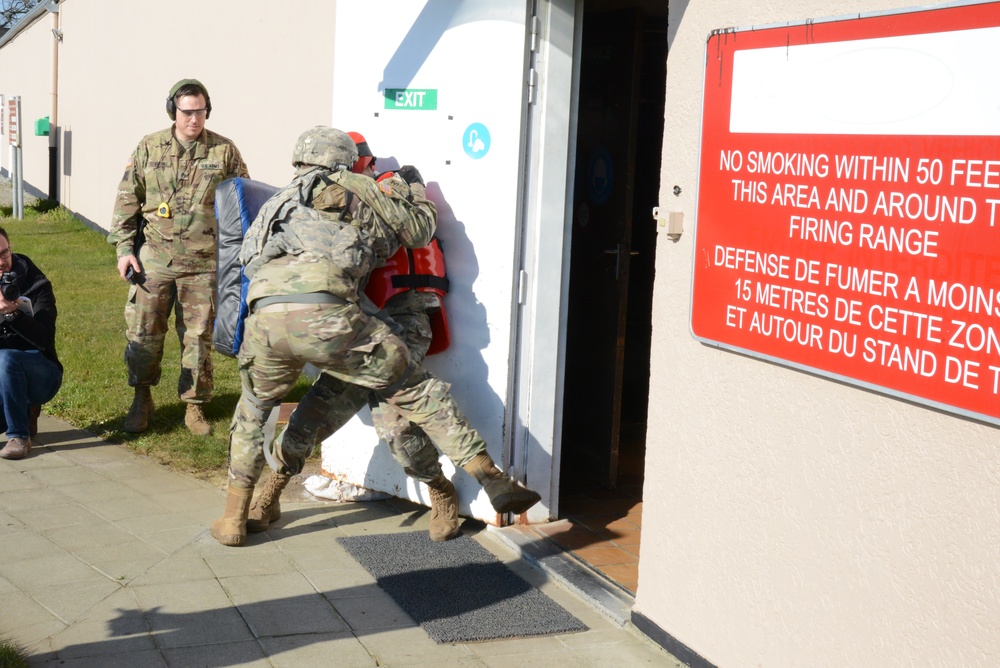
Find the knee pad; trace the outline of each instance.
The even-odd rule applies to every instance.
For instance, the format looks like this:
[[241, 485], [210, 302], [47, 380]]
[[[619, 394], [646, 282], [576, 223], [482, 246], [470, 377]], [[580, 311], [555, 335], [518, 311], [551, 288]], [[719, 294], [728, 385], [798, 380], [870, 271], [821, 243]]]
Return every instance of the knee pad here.
[[265, 401], [258, 398], [244, 388], [240, 397], [239, 404], [248, 412], [263, 424], [266, 422], [274, 408], [278, 406], [281, 401], [273, 400], [269, 400]]

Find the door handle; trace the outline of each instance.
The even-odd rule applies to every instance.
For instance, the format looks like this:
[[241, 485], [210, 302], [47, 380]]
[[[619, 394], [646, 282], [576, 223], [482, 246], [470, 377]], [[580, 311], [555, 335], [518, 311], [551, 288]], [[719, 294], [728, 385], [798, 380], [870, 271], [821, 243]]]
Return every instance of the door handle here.
[[[614, 248], [605, 250], [605, 255], [615, 255], [615, 279], [618, 280], [620, 278], [622, 270], [622, 257], [626, 250], [625, 244], [620, 243]], [[639, 254], [638, 251], [628, 251], [628, 256], [635, 256]]]

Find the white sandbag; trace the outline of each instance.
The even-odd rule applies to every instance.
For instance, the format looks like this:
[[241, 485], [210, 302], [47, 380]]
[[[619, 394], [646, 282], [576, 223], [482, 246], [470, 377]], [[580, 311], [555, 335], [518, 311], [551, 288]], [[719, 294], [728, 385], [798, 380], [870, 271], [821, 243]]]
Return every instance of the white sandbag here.
[[308, 492], [317, 497], [337, 501], [376, 501], [391, 498], [390, 494], [370, 490], [345, 481], [340, 481], [319, 475], [312, 475], [306, 479], [303, 485]]

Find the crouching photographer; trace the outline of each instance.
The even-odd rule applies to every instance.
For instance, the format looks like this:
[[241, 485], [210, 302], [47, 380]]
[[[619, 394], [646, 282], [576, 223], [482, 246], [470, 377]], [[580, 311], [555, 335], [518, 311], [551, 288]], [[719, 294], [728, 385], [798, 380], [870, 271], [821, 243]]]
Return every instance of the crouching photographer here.
[[55, 346], [56, 303], [51, 283], [27, 256], [13, 254], [8, 233], [0, 226], [0, 403], [0, 431], [5, 431], [8, 441], [0, 451], [0, 459], [21, 459], [28, 455], [40, 406], [54, 397], [62, 383], [63, 369], [57, 357]]

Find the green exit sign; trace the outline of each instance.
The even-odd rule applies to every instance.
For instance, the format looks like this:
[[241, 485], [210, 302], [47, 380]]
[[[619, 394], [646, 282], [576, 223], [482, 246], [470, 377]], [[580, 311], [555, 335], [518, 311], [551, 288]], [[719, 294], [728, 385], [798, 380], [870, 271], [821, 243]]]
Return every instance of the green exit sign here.
[[437, 110], [437, 89], [385, 89], [385, 109], [410, 110]]

